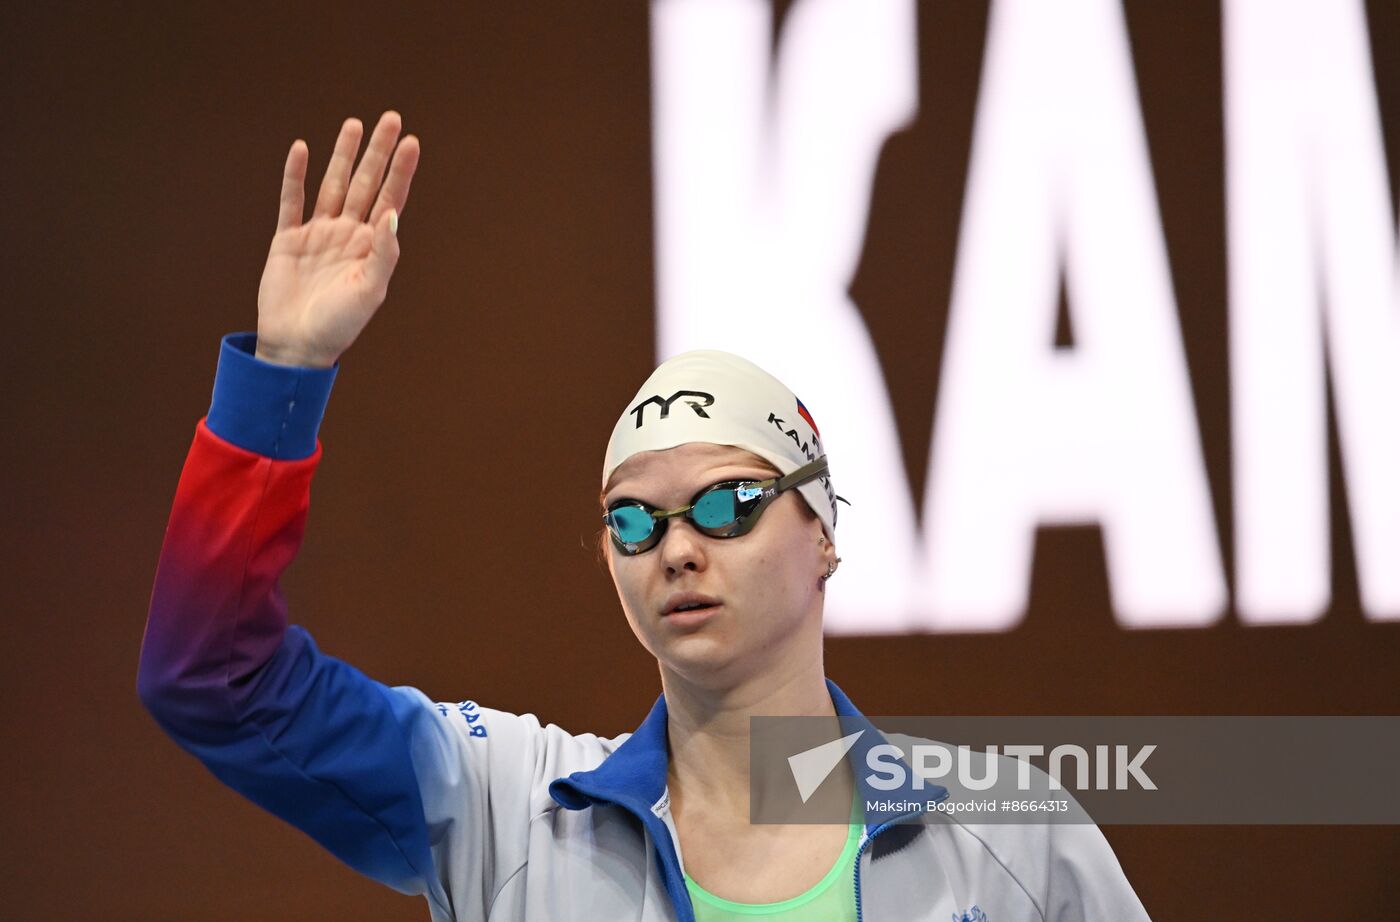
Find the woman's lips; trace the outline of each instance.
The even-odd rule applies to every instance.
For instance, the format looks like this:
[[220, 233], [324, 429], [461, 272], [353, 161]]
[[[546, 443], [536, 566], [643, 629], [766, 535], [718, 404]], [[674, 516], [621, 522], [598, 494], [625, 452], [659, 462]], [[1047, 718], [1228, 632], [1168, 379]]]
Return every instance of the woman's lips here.
[[717, 603], [700, 608], [674, 611], [663, 616], [663, 620], [675, 627], [681, 628], [698, 626], [707, 621], [722, 607]]
[[707, 594], [695, 591], [688, 590], [674, 593], [667, 598], [662, 608], [662, 614], [667, 617], [681, 609], [699, 606], [708, 606], [720, 604], [719, 600]]

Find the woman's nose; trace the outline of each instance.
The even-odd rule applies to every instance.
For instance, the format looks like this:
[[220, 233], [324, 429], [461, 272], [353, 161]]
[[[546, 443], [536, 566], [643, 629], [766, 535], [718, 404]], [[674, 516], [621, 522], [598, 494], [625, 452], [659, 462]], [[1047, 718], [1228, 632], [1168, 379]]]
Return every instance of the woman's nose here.
[[657, 549], [669, 574], [675, 574], [684, 570], [699, 571], [705, 568], [705, 542], [708, 538], [698, 531], [688, 520], [678, 516], [671, 521]]

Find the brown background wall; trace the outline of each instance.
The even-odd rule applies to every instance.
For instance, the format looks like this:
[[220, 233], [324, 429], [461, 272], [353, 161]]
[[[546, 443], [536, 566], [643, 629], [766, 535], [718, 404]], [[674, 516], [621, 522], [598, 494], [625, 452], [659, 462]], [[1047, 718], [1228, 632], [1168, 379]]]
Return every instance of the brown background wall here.
[[[417, 4], [12, 5], [3, 23], [3, 383], [10, 487], [4, 505], [4, 784], [2, 917], [21, 919], [425, 919], [426, 908], [357, 877], [298, 834], [229, 793], [159, 734], [134, 697], [136, 657], [155, 559], [182, 458], [208, 399], [220, 333], [254, 326], [257, 280], [273, 225], [281, 160], [293, 137], [307, 137], [318, 176], [341, 118], [397, 107], [423, 142], [424, 159], [400, 233], [404, 254], [387, 306], [345, 360], [322, 435], [325, 447], [306, 544], [285, 584], [296, 616], [326, 648], [382, 680], [543, 716], [569, 729], [619, 733], [638, 723], [658, 690], [654, 665], [633, 640], [591, 551], [599, 463], [610, 424], [653, 363], [648, 37], [644, 5], [442, 2]], [[1400, 714], [1400, 626], [1362, 620], [1345, 518], [1335, 518], [1335, 606], [1321, 623], [1292, 629], [1242, 627], [1232, 615], [1210, 630], [1125, 633], [1113, 625], [1097, 531], [1047, 530], [1038, 542], [1031, 614], [1013, 634], [830, 640], [827, 669], [869, 714]], [[919, 395], [896, 403], [916, 495], [920, 495], [986, 18], [984, 3], [921, 6], [920, 121], [887, 143], [877, 180], [866, 254], [854, 288], [894, 391]], [[1223, 162], [1218, 7], [1197, 3], [1128, 5], [1129, 27], [1223, 547], [1230, 551]], [[1400, 828], [1109, 828], [1105, 831], [1154, 918], [1378, 918], [1400, 903]], [[1400, 186], [1400, 7], [1368, 4], [1393, 189]]]

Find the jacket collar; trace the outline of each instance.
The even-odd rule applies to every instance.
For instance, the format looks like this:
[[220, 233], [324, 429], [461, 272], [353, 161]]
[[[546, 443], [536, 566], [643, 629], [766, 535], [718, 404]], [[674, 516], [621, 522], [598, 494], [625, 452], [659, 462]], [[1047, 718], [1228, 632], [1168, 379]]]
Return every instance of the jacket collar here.
[[554, 800], [567, 809], [580, 810], [599, 802], [615, 803], [649, 812], [654, 804], [661, 800], [667, 785], [669, 758], [667, 734], [668, 712], [664, 694], [659, 697], [642, 723], [622, 744], [595, 769], [575, 772], [552, 782], [548, 790]]
[[[668, 710], [662, 694], [638, 729], [595, 769], [573, 773], [552, 782], [548, 790], [555, 801], [567, 809], [580, 810], [597, 803], [613, 803], [623, 806], [644, 819], [647, 814], [656, 815], [666, 791], [669, 761], [667, 733]], [[927, 782], [920, 791], [913, 788], [913, 772], [905, 765], [903, 786], [890, 791], [870, 788], [867, 755], [871, 748], [886, 743], [883, 734], [872, 725], [833, 681], [825, 680], [844, 733], [863, 731], [847, 754], [864, 806], [877, 802], [919, 804], [946, 799], [947, 789]], [[924, 811], [920, 808], [884, 811], [866, 810], [866, 833], [873, 836], [880, 827]]]

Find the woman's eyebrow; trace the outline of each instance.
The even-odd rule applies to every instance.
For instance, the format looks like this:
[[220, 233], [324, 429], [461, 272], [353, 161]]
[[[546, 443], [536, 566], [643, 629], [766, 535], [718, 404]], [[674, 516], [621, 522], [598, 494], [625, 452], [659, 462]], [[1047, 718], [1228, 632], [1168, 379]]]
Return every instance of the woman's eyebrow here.
[[[731, 480], [759, 481], [781, 477], [781, 474], [769, 471], [754, 465], [737, 464], [732, 466], [739, 469], [741, 473], [711, 474], [714, 478], [710, 483], [716, 483]], [[756, 470], [759, 474], [753, 474]]]

